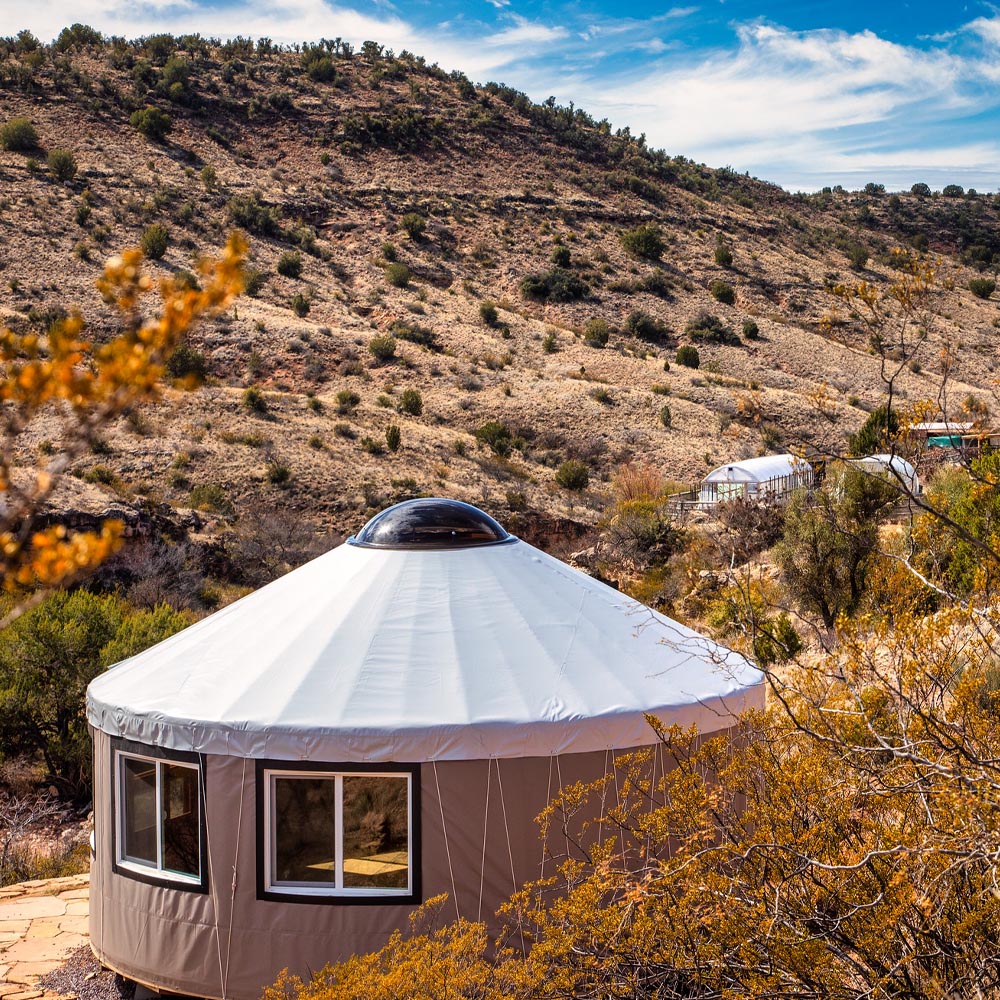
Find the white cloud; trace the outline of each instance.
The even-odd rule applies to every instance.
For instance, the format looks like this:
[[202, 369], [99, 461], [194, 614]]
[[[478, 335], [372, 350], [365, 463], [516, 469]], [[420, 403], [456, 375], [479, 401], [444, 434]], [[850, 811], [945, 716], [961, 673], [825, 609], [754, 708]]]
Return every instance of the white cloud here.
[[[683, 62], [647, 61], [615, 77], [580, 75], [549, 83], [560, 102], [571, 99], [594, 114], [646, 134], [649, 143], [715, 165], [727, 164], [782, 183], [812, 174], [818, 179], [836, 172], [886, 170], [898, 176], [908, 170], [969, 168], [1000, 182], [996, 143], [976, 141], [958, 128], [940, 149], [940, 136], [930, 134], [935, 127], [984, 109], [984, 89], [997, 71], [996, 62], [938, 47], [927, 50], [888, 41], [869, 31], [850, 33], [837, 30], [793, 31], [763, 22], [737, 27], [735, 48], [717, 50]], [[980, 37], [1000, 39], [1000, 20], [980, 21], [973, 28]], [[1000, 104], [995, 87], [985, 103]]]
[[1000, 47], [1000, 17], [987, 18], [981, 17], [969, 23], [966, 27], [969, 32], [980, 37], [985, 42], [991, 45]]
[[[532, 22], [518, 15], [511, 15], [514, 26], [487, 36], [482, 39], [483, 43], [494, 48], [510, 48], [513, 54], [520, 46], [531, 45], [544, 46], [566, 37], [568, 33], [564, 27], [552, 27], [536, 22]], [[526, 54], [523, 49], [517, 54], [523, 58]]]

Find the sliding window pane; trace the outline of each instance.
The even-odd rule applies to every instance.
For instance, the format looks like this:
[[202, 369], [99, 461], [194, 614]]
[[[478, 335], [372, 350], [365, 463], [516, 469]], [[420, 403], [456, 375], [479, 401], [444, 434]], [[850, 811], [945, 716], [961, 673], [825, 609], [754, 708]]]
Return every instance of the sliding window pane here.
[[272, 798], [274, 839], [273, 852], [274, 868], [273, 883], [335, 883], [335, 853], [336, 835], [335, 806], [336, 792], [335, 779], [332, 775], [324, 778], [274, 777], [274, 793]]
[[163, 831], [163, 869], [197, 877], [200, 873], [200, 808], [198, 782], [198, 769], [165, 763], [161, 767]]
[[343, 802], [344, 888], [369, 887], [392, 889], [406, 889], [409, 885], [408, 781], [406, 776], [345, 776], [343, 780]]
[[122, 852], [125, 859], [157, 866], [157, 835], [156, 770], [153, 762], [126, 757], [121, 757], [121, 780], [123, 796], [122, 835], [123, 839]]

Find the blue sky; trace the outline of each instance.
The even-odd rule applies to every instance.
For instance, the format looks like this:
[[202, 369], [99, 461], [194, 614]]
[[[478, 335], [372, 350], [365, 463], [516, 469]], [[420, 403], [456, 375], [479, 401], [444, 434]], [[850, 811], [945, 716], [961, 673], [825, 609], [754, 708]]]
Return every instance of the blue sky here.
[[937, 188], [952, 182], [990, 192], [1000, 188], [1000, 8], [985, 4], [839, 2], [788, 3], [783, 0], [711, 0], [670, 5], [641, 0], [626, 7], [608, 0], [207, 0], [0, 0], [0, 34], [26, 27], [48, 40], [66, 23], [80, 20], [106, 32], [131, 36], [160, 31], [266, 35], [283, 42], [340, 36], [358, 43], [371, 37], [398, 51], [405, 48], [449, 68], [463, 69], [474, 81], [502, 80], [541, 101], [550, 95], [646, 135], [650, 144], [713, 166], [727, 165], [798, 191], [839, 183], [854, 189], [873, 179], [897, 190], [922, 180]]

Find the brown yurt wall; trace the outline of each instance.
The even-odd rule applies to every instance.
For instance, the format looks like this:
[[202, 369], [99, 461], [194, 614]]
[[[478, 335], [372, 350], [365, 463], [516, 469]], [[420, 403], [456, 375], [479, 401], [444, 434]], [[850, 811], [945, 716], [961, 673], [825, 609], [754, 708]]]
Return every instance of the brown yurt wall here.
[[[113, 870], [111, 737], [94, 731], [95, 772], [96, 861], [92, 875], [91, 923], [92, 947], [101, 961], [129, 978], [174, 992], [230, 1000], [255, 1000], [283, 967], [305, 976], [331, 962], [379, 948], [396, 928], [406, 928], [413, 905], [344, 902], [289, 902], [257, 899], [256, 761], [235, 757], [205, 757], [205, 791], [209, 864], [207, 892], [149, 884]], [[567, 843], [556, 833], [546, 861], [534, 818], [563, 784], [599, 778], [614, 758], [609, 752], [559, 756], [421, 764], [420, 853], [422, 899], [449, 893], [445, 916], [489, 919], [516, 886], [555, 869], [554, 856], [565, 854]]]

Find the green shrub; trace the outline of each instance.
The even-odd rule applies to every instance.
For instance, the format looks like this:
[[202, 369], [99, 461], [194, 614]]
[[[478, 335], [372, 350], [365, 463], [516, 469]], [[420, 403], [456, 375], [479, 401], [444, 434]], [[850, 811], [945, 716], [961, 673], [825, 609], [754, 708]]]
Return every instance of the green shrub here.
[[608, 389], [602, 386], [598, 386], [591, 390], [590, 396], [597, 402], [603, 405], [611, 406], [614, 405], [614, 398]]
[[717, 237], [717, 243], [714, 254], [715, 261], [717, 265], [728, 268], [733, 264], [733, 256], [731, 250], [723, 241], [721, 235]]
[[743, 337], [747, 340], [755, 340], [759, 339], [759, 327], [755, 320], [751, 318], [748, 318], [744, 320], [742, 331]]
[[256, 297], [261, 290], [266, 280], [266, 276], [262, 271], [256, 268], [246, 268], [244, 272], [244, 290], [247, 295], [251, 297]]
[[861, 428], [849, 437], [849, 454], [858, 457], [886, 451], [892, 447], [900, 429], [898, 412], [889, 404], [882, 404], [871, 411]]
[[268, 404], [261, 390], [254, 385], [245, 389], [242, 398], [242, 405], [247, 411], [260, 414], [268, 412]]
[[274, 459], [267, 463], [265, 473], [268, 482], [273, 485], [283, 485], [289, 482], [291, 478], [291, 471], [289, 466], [280, 460]]
[[393, 262], [397, 260], [397, 250], [395, 246], [392, 242], [386, 241], [382, 243], [381, 250], [381, 254], [384, 261], [389, 262]]
[[397, 319], [389, 326], [389, 332], [398, 339], [402, 339], [416, 344], [434, 352], [439, 352], [443, 350], [435, 332], [429, 328], [419, 324], [407, 322], [401, 319]]
[[389, 262], [385, 268], [385, 277], [389, 284], [397, 288], [406, 288], [410, 282], [411, 274], [410, 270], [407, 265], [399, 262]]
[[996, 288], [996, 283], [993, 279], [977, 277], [969, 280], [968, 287], [972, 294], [981, 299], [988, 299], [994, 292]]
[[173, 379], [191, 379], [200, 382], [204, 380], [206, 373], [206, 364], [204, 355], [199, 351], [186, 344], [182, 344], [171, 354], [166, 363], [166, 371]]
[[91, 793], [92, 751], [85, 713], [85, 687], [111, 664], [135, 654], [186, 627], [190, 620], [163, 604], [150, 611], [137, 611], [115, 596], [99, 596], [81, 589], [52, 594], [0, 631], [0, 689], [6, 693], [0, 704], [0, 741], [6, 758], [22, 755], [38, 756], [46, 763], [46, 780], [74, 799], [84, 802]]
[[659, 419], [662, 425], [666, 428], [670, 428], [672, 425], [672, 416], [671, 411], [668, 405], [664, 405], [659, 412]]
[[285, 251], [280, 257], [277, 263], [276, 268], [278, 274], [287, 277], [294, 279], [299, 278], [302, 272], [302, 259], [301, 254], [296, 251]]
[[208, 191], [214, 190], [217, 184], [217, 173], [213, 165], [207, 164], [202, 169], [200, 173], [200, 178], [204, 187]]
[[948, 184], [942, 190], [943, 197], [958, 198], [963, 196], [965, 192], [963, 186], [956, 184]]
[[558, 485], [565, 489], [576, 491], [586, 489], [589, 484], [589, 471], [587, 465], [578, 459], [569, 459], [561, 464], [555, 474], [555, 479]]
[[401, 442], [401, 432], [399, 426], [391, 423], [387, 428], [385, 434], [387, 446], [391, 452], [395, 452], [399, 449]]
[[625, 328], [626, 332], [641, 339], [655, 343], [660, 343], [668, 339], [672, 332], [669, 326], [644, 311], [637, 311], [630, 313], [625, 322]]
[[399, 407], [400, 411], [412, 416], [421, 416], [423, 408], [422, 394], [418, 390], [410, 388], [403, 391], [400, 397]]
[[568, 247], [559, 245], [555, 247], [550, 257], [551, 263], [556, 266], [566, 268], [570, 266], [571, 262], [571, 253]]
[[679, 347], [676, 353], [675, 359], [677, 363], [685, 367], [697, 369], [700, 365], [700, 356], [697, 348], [691, 345], [684, 345]]
[[508, 457], [513, 447], [513, 438], [509, 429], [505, 424], [499, 421], [492, 420], [485, 423], [476, 430], [475, 435], [476, 439], [480, 444], [488, 446], [494, 455], [501, 457]]
[[0, 129], [0, 145], [4, 150], [12, 152], [25, 152], [36, 148], [38, 141], [38, 133], [28, 118], [20, 117], [14, 117], [7, 121]]
[[63, 28], [53, 44], [57, 51], [65, 52], [73, 48], [79, 49], [94, 46], [101, 46], [103, 39], [102, 34], [90, 26], [74, 22], [72, 26]]
[[919, 182], [911, 185], [910, 193], [920, 198], [930, 197], [931, 193], [931, 188], [925, 183]]
[[368, 350], [379, 363], [385, 363], [391, 360], [395, 357], [396, 347], [396, 339], [390, 335], [379, 335], [371, 339], [368, 345]]
[[191, 73], [191, 63], [186, 59], [175, 54], [166, 61], [161, 72], [161, 86], [166, 87], [172, 99], [183, 99], [186, 95], [187, 83]]
[[76, 221], [79, 226], [84, 227], [89, 220], [92, 214], [92, 208], [87, 202], [81, 201], [76, 210]]
[[866, 248], [862, 245], [858, 243], [854, 243], [847, 248], [846, 253], [851, 267], [856, 271], [863, 271], [867, 264], [869, 258], [869, 254]]
[[156, 106], [147, 106], [146, 108], [135, 111], [130, 117], [130, 124], [147, 138], [157, 142], [162, 142], [172, 129], [172, 122], [171, 117]]
[[883, 195], [886, 189], [884, 184], [876, 182], [867, 182], [863, 190], [866, 195], [875, 197]]
[[382, 442], [369, 436], [365, 436], [361, 438], [360, 445], [368, 454], [375, 455], [384, 455], [385, 447]]
[[484, 300], [479, 304], [479, 315], [482, 322], [487, 326], [492, 327], [497, 323], [498, 317], [497, 307], [492, 301]]
[[604, 348], [608, 344], [611, 332], [611, 328], [607, 321], [599, 317], [595, 317], [587, 321], [584, 327], [584, 341], [586, 345], [595, 348]]
[[354, 391], [345, 389], [338, 391], [336, 398], [338, 406], [338, 413], [342, 415], [347, 415], [352, 413], [361, 400], [360, 395]]
[[523, 279], [520, 286], [522, 295], [531, 299], [561, 303], [570, 302], [585, 298], [590, 292], [589, 285], [571, 271], [564, 268], [556, 267], [546, 272], [530, 275]]
[[630, 255], [649, 260], [658, 260], [662, 255], [664, 248], [664, 243], [659, 228], [651, 224], [642, 224], [633, 229], [620, 232], [619, 237], [622, 246]]
[[542, 340], [541, 345], [543, 352], [547, 354], [555, 353], [558, 348], [558, 344], [555, 332], [549, 331]]
[[406, 232], [409, 237], [416, 241], [422, 238], [426, 229], [426, 219], [418, 213], [412, 212], [404, 215], [400, 221], [400, 229]]
[[311, 307], [308, 297], [300, 292], [296, 292], [292, 298], [291, 303], [291, 307], [294, 313], [300, 318], [305, 317], [309, 312]]
[[248, 232], [263, 236], [275, 236], [281, 231], [277, 209], [262, 202], [259, 191], [248, 195], [236, 195], [227, 202], [227, 211], [232, 221]]
[[140, 243], [143, 254], [149, 259], [155, 260], [160, 259], [164, 256], [168, 245], [168, 233], [164, 226], [154, 223], [146, 228], [141, 236]]
[[322, 55], [317, 57], [312, 58], [304, 67], [310, 79], [316, 82], [330, 82], [334, 80], [336, 76], [336, 70], [333, 62], [329, 55]]
[[196, 275], [189, 270], [183, 269], [178, 269], [173, 276], [173, 281], [176, 286], [183, 289], [191, 291], [198, 291], [202, 289]]
[[734, 345], [739, 345], [739, 338], [715, 315], [702, 311], [685, 325], [685, 333], [691, 340]]
[[47, 156], [47, 165], [52, 177], [61, 182], [67, 182], [72, 180], [77, 172], [77, 165], [75, 157], [72, 151], [65, 149], [52, 149]]
[[712, 280], [710, 287], [710, 293], [715, 300], [728, 305], [733, 305], [735, 301], [735, 291], [732, 285], [720, 279]]

